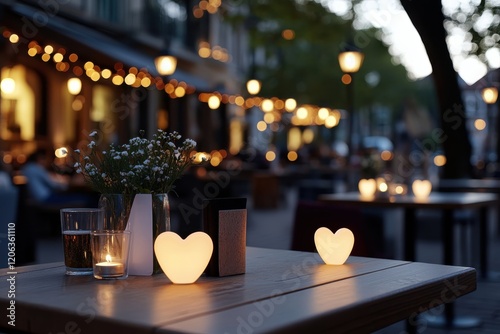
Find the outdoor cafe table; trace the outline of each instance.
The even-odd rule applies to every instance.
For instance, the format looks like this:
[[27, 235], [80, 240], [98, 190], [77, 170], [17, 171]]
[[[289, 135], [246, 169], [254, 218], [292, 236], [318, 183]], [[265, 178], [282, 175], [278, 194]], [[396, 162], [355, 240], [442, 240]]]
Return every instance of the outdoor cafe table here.
[[481, 277], [486, 278], [489, 271], [487, 223], [488, 215], [488, 208], [496, 207], [499, 203], [496, 194], [486, 193], [448, 193], [432, 192], [428, 198], [424, 199], [419, 199], [411, 195], [403, 196], [393, 196], [389, 198], [364, 198], [357, 192], [351, 192], [347, 193], [327, 194], [318, 196], [318, 200], [330, 203], [362, 208], [371, 207], [390, 209], [404, 209], [404, 259], [410, 261], [415, 261], [415, 241], [417, 225], [416, 220], [416, 209], [430, 209], [442, 211], [443, 250], [444, 264], [453, 265], [454, 253], [453, 223], [454, 223], [453, 215], [454, 211], [469, 209], [479, 210], [479, 227], [480, 233], [479, 237], [480, 271]]
[[[404, 260], [415, 261], [415, 243], [417, 226], [416, 219], [416, 209], [432, 209], [442, 211], [442, 239], [444, 264], [453, 265], [454, 254], [453, 215], [455, 210], [474, 209], [479, 211], [479, 234], [480, 272], [482, 278], [487, 278], [489, 273], [488, 264], [488, 240], [487, 227], [488, 209], [498, 205], [498, 199], [496, 194], [486, 193], [446, 193], [432, 192], [427, 199], [418, 199], [412, 195], [400, 196], [393, 196], [389, 198], [364, 198], [357, 192], [319, 195], [318, 199], [332, 204], [363, 208], [372, 207], [387, 209], [404, 209], [403, 235], [404, 241]], [[449, 327], [468, 327], [475, 326], [478, 322], [470, 318], [457, 319], [454, 315], [452, 303], [446, 305], [445, 323]], [[465, 324], [461, 324], [460, 320], [470, 319]]]
[[[370, 332], [404, 319], [411, 323], [421, 311], [453, 300], [476, 289], [476, 271], [472, 268], [350, 256], [346, 264], [339, 266], [325, 265], [316, 253], [247, 247], [246, 274], [223, 277], [201, 277], [196, 283], [188, 285], [174, 285], [162, 274], [151, 276], [130, 276], [127, 280], [104, 281], [95, 279], [91, 276], [65, 276], [63, 263], [19, 267], [13, 275], [7, 268], [2, 270], [0, 305], [4, 313], [15, 315], [15, 328], [8, 324], [9, 319], [5, 314], [1, 317], [0, 328], [37, 333], [222, 333], [302, 333], [306, 332], [349, 333]], [[15, 300], [15, 312], [6, 310]], [[15, 297], [9, 296], [8, 290], [15, 290]]]

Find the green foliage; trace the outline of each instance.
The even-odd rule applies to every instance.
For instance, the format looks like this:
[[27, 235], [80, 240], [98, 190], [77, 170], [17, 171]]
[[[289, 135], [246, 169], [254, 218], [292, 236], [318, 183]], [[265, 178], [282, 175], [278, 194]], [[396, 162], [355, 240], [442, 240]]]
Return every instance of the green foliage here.
[[[312, 104], [333, 108], [347, 108], [346, 87], [341, 81], [342, 74], [338, 62], [338, 54], [346, 41], [352, 39], [365, 55], [364, 62], [359, 72], [354, 75], [356, 107], [362, 107], [377, 103], [392, 106], [399, 106], [408, 95], [415, 95], [417, 85], [408, 79], [406, 70], [402, 65], [394, 64], [387, 47], [379, 38], [380, 32], [374, 29], [368, 30], [353, 30], [351, 21], [347, 21], [324, 8], [321, 4], [315, 1], [273, 0], [239, 0], [234, 3], [240, 6], [246, 5], [250, 13], [227, 17], [233, 24], [244, 24], [250, 30], [251, 46], [260, 52], [265, 51], [265, 62], [256, 64], [255, 74], [263, 83], [260, 95], [269, 97], [294, 98], [301, 104]], [[364, 80], [368, 73], [376, 73], [380, 79], [376, 85], [371, 86]], [[284, 29], [290, 29], [295, 32], [295, 38], [289, 41], [281, 36]]]
[[471, 1], [468, 3], [463, 3], [459, 6], [457, 11], [448, 14], [445, 26], [449, 32], [457, 28], [466, 32], [466, 39], [471, 43], [465, 43], [462, 51], [464, 54], [477, 55], [482, 61], [486, 63], [485, 52], [492, 48], [500, 48], [500, 8], [497, 1], [491, 0], [482, 0], [480, 1]]

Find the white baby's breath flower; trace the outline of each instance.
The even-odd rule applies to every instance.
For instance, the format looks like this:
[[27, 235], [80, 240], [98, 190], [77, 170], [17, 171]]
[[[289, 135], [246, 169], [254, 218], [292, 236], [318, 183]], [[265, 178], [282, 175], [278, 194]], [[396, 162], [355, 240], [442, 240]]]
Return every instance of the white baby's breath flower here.
[[90, 148], [92, 148], [96, 146], [96, 145], [95, 141], [91, 141], [87, 146]]
[[76, 149], [75, 148], [74, 153], [80, 154], [81, 153], [80, 149]]
[[92, 131], [89, 135], [89, 137], [95, 137], [97, 135], [97, 131], [93, 130], [95, 131]]

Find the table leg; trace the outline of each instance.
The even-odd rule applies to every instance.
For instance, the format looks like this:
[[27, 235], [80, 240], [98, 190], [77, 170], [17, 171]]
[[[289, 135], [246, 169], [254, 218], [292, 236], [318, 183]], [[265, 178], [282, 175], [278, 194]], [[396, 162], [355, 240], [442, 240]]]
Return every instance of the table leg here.
[[416, 214], [414, 208], [406, 208], [404, 211], [404, 260], [409, 261], [415, 261], [416, 259], [415, 251], [416, 229]]
[[[444, 316], [430, 317], [427, 318], [427, 322], [430, 327], [441, 328], [454, 329], [463, 328], [461, 329], [472, 328], [480, 326], [481, 322], [480, 318], [470, 317], [458, 317], [455, 315], [454, 302], [444, 304]], [[449, 265], [453, 265], [454, 259], [454, 231], [453, 210], [444, 210], [442, 219], [443, 249], [444, 264]]]
[[[415, 251], [416, 229], [417, 231], [416, 222], [416, 213], [414, 208], [406, 208], [404, 211], [404, 247], [404, 260], [409, 261], [415, 261], [416, 257], [415, 255]], [[405, 324], [406, 326], [406, 332], [409, 334], [413, 334], [417, 333], [417, 325], [412, 324], [408, 319]]]
[[480, 268], [480, 274], [481, 278], [486, 279], [488, 275], [488, 237], [487, 228], [488, 230], [487, 221], [487, 207], [482, 207], [479, 212], [480, 216], [479, 227], [480, 231], [479, 232], [479, 246]]

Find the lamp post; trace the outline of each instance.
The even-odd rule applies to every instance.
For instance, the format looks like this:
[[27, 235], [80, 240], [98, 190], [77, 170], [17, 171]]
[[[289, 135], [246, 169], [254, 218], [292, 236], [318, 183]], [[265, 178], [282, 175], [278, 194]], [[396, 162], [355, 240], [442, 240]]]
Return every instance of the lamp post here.
[[[487, 116], [488, 124], [487, 122], [488, 130], [488, 135], [489, 139], [487, 147], [489, 147], [487, 154], [489, 163], [490, 159], [489, 157], [493, 150], [497, 154], [495, 161], [497, 163], [500, 157], [498, 156], [500, 149], [499, 144], [500, 146], [498, 135], [494, 130], [493, 121], [493, 110], [492, 106], [497, 102], [498, 98], [498, 89], [493, 86], [489, 86], [481, 89], [481, 96], [483, 100], [487, 105]], [[496, 127], [498, 128], [500, 125], [500, 119], [497, 111], [496, 119], [497, 117], [497, 122]], [[495, 136], [497, 136], [496, 141], [496, 148], [491, 147], [494, 145], [493, 142], [495, 140]]]
[[339, 65], [344, 74], [342, 77], [342, 82], [347, 86], [347, 93], [349, 117], [347, 142], [349, 149], [349, 154], [352, 160], [354, 150], [352, 138], [354, 130], [354, 96], [353, 77], [354, 73], [358, 72], [362, 64], [365, 55], [356, 47], [350, 43], [347, 43], [338, 56]]

